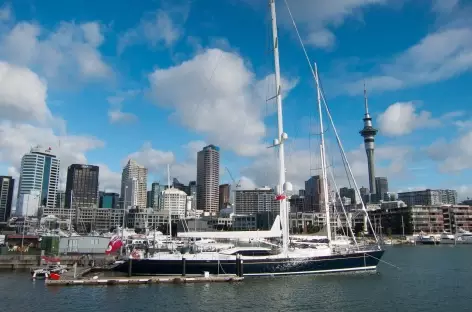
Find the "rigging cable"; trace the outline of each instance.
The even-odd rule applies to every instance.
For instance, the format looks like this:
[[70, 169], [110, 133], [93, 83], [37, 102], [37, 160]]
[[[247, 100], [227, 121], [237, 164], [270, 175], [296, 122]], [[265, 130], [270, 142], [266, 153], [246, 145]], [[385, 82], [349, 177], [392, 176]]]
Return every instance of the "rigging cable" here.
[[[289, 6], [287, 0], [283, 0], [286, 6], [293, 25], [305, 56], [310, 69], [314, 78], [317, 76], [312, 65], [306, 49], [297, 26]], [[322, 100], [326, 109], [327, 114], [331, 122], [337, 141], [342, 153], [341, 153], [346, 162], [351, 176], [354, 178], [347, 159], [341, 142], [336, 129], [326, 100], [324, 96], [324, 92], [320, 92]], [[368, 223], [372, 231], [374, 236], [377, 243], [379, 242], [378, 238], [373, 229], [372, 223], [369, 217], [368, 218], [368, 213], [363, 201], [361, 197], [361, 201], [364, 212], [367, 216]], [[356, 186], [356, 190], [360, 197], [360, 191]], [[322, 91], [321, 87], [319, 91]], [[356, 184], [354, 180], [352, 181]]]

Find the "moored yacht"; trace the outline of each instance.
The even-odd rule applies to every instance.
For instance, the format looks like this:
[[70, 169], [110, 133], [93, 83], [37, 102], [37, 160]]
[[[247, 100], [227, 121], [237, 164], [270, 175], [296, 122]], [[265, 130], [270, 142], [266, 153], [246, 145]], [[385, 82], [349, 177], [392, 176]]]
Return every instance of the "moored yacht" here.
[[456, 234], [455, 236], [457, 244], [472, 244], [472, 233], [468, 231], [461, 229], [459, 229]]
[[[113, 269], [127, 273], [131, 268], [132, 274], [141, 275], [163, 275], [200, 274], [207, 271], [211, 274], [236, 274], [239, 260], [243, 262], [244, 276], [257, 276], [313, 274], [362, 271], [375, 271], [384, 251], [381, 249], [374, 231], [377, 244], [373, 246], [358, 246], [349, 222], [348, 226], [353, 240], [353, 244], [345, 240], [337, 242], [332, 237], [330, 222], [331, 209], [328, 200], [324, 201], [323, 207], [326, 214], [326, 242], [323, 246], [312, 248], [300, 248], [290, 243], [289, 228], [289, 199], [293, 193], [292, 184], [285, 179], [285, 161], [284, 146], [289, 136], [283, 131], [282, 112], [282, 101], [279, 56], [279, 39], [277, 35], [277, 28], [275, 6], [275, 0], [269, 0], [272, 22], [272, 50], [274, 54], [275, 81], [278, 127], [278, 135], [271, 147], [278, 149], [278, 169], [279, 179], [276, 191], [276, 199], [280, 206], [280, 214], [269, 231], [190, 232], [180, 233], [179, 238], [188, 238], [237, 240], [256, 239], [262, 243], [264, 238], [274, 240], [277, 244], [270, 244], [266, 243], [269, 247], [237, 247], [211, 252], [186, 252], [185, 250], [168, 252], [158, 252], [146, 257], [139, 251], [131, 252], [128, 259], [118, 262]], [[316, 85], [318, 110], [320, 121], [320, 133], [321, 179], [324, 194], [331, 194], [328, 190], [328, 175], [325, 148], [322, 106], [321, 102], [324, 98], [320, 86], [316, 65], [313, 74]], [[353, 175], [326, 102], [323, 103], [330, 121], [345, 162], [349, 170], [350, 177], [359, 196], [360, 192]], [[361, 201], [364, 215], [368, 221], [368, 215], [363, 202]], [[340, 193], [336, 185], [336, 194]], [[369, 219], [368, 224], [372, 227]]]
[[443, 244], [456, 244], [456, 239], [454, 235], [450, 233], [447, 232], [443, 232], [440, 236], [440, 243]]

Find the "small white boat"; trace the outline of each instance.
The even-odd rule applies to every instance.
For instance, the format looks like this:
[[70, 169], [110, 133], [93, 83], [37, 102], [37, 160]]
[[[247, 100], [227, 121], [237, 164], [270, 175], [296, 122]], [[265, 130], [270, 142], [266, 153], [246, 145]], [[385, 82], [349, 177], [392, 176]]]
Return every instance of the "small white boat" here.
[[48, 279], [52, 272], [60, 275], [66, 272], [67, 272], [67, 267], [64, 265], [56, 264], [54, 265], [50, 265], [43, 267], [37, 268], [33, 268], [30, 270], [32, 277], [32, 279]]
[[443, 244], [455, 244], [456, 242], [455, 236], [452, 234], [447, 232], [443, 232], [440, 236], [440, 243]]
[[439, 244], [439, 243], [433, 235], [422, 234], [416, 237], [416, 244], [430, 245], [434, 245]]
[[461, 229], [459, 229], [456, 234], [455, 237], [457, 244], [472, 244], [472, 233], [468, 231]]

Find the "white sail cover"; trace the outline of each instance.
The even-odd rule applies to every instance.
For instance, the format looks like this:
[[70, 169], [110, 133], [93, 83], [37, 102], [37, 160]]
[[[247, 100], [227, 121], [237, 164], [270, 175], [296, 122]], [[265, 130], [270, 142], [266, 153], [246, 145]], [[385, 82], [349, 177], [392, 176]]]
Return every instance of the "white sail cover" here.
[[281, 228], [280, 216], [277, 216], [273, 224], [272, 228], [268, 231], [225, 231], [203, 232], [186, 232], [176, 234], [180, 238], [202, 238], [225, 239], [239, 239], [262, 238], [274, 238], [281, 237], [282, 233]]

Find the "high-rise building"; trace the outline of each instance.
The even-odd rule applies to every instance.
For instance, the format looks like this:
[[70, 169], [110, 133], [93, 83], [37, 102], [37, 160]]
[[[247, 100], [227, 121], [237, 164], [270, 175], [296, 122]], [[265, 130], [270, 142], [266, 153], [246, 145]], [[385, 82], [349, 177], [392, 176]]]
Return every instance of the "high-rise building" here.
[[230, 185], [228, 184], [223, 184], [219, 186], [219, 208], [220, 210], [226, 208], [230, 203]]
[[0, 176], [0, 222], [6, 222], [10, 218], [12, 205], [12, 201], [14, 189], [14, 179], [10, 176]]
[[364, 143], [367, 156], [368, 168], [369, 185], [370, 189], [371, 198], [375, 199], [376, 190], [375, 183], [375, 171], [374, 148], [374, 138], [377, 134], [378, 130], [373, 127], [372, 122], [368, 109], [368, 104], [366, 88], [364, 86], [364, 95], [365, 115], [363, 119], [364, 123], [364, 128], [359, 132], [364, 139]]
[[171, 215], [177, 215], [181, 218], [184, 218], [186, 214], [187, 202], [187, 194], [183, 191], [172, 187], [163, 191], [160, 198], [160, 206], [162, 210], [168, 211], [170, 210]]
[[108, 192], [99, 192], [99, 208], [119, 208], [119, 195], [118, 193]]
[[376, 189], [376, 193], [377, 201], [383, 200], [384, 197], [387, 192], [388, 194], [388, 181], [387, 177], [376, 177], [375, 180]]
[[57, 190], [56, 195], [55, 209], [56, 208], [64, 208], [65, 206], [65, 197], [66, 199], [65, 191], [63, 190]]
[[[121, 188], [121, 192], [122, 200], [126, 200], [127, 202], [125, 206], [135, 206], [141, 208], [146, 208], [147, 200], [147, 177], [148, 169], [140, 165], [134, 160], [130, 159], [127, 164], [124, 168], [122, 172]], [[134, 189], [133, 198], [129, 196], [124, 197], [127, 185], [129, 189], [129, 185], [133, 185]], [[132, 179], [136, 179], [135, 183], [130, 182]], [[128, 190], [129, 193], [132, 190]]]
[[197, 202], [196, 198], [197, 196], [197, 186], [196, 181], [191, 181], [189, 182], [188, 191], [188, 195], [190, 196], [191, 210], [195, 211], [196, 210]]
[[350, 198], [351, 202], [352, 205], [356, 204], [356, 194], [355, 189], [351, 188], [343, 187], [339, 189], [339, 193], [341, 198], [346, 197], [346, 198]]
[[367, 204], [369, 201], [369, 189], [365, 187], [361, 187], [359, 190], [361, 197], [362, 200], [364, 204]]
[[184, 184], [180, 182], [177, 178], [173, 178], [172, 183], [172, 187], [180, 190], [185, 192], [186, 194], [188, 191], [188, 187]]
[[321, 177], [318, 175], [310, 177], [305, 183], [305, 212], [320, 212], [322, 209], [324, 201], [324, 195]]
[[83, 208], [98, 207], [99, 201], [99, 166], [77, 164], [73, 164], [68, 167], [66, 186], [65, 208]]
[[279, 213], [280, 207], [279, 202], [275, 198], [275, 194], [274, 190], [268, 187], [259, 188], [248, 190], [235, 190], [235, 213], [244, 215], [255, 214], [262, 212], [274, 212]]
[[151, 190], [148, 190], [147, 193], [147, 199], [146, 208], [148, 208], [152, 207], [152, 195]]
[[404, 202], [407, 206], [420, 205], [426, 205], [424, 206], [447, 204], [452, 204], [452, 205], [457, 203], [457, 192], [454, 190], [441, 189], [437, 190], [427, 189], [426, 190], [406, 192], [402, 192], [398, 193], [398, 199]]
[[197, 157], [197, 209], [213, 214], [218, 213], [219, 199], [219, 159], [220, 161], [219, 147], [212, 145], [208, 145], [198, 152]]
[[31, 190], [30, 193], [26, 194], [22, 194], [19, 198], [17, 204], [17, 215], [36, 217], [38, 217], [39, 209], [39, 204], [41, 200], [41, 191], [37, 190]]
[[39, 146], [34, 147], [29, 152], [22, 157], [20, 173], [20, 178], [17, 197], [17, 211], [21, 210], [19, 203], [22, 195], [31, 194], [31, 191], [35, 190], [40, 192], [39, 205], [49, 208], [55, 208], [56, 194], [59, 180], [60, 160], [52, 152], [51, 148], [45, 149]]
[[159, 208], [159, 202], [161, 194], [161, 193], [164, 189], [162, 185], [161, 186], [159, 182], [153, 182], [151, 186], [151, 206], [149, 206], [155, 210], [158, 210]]

